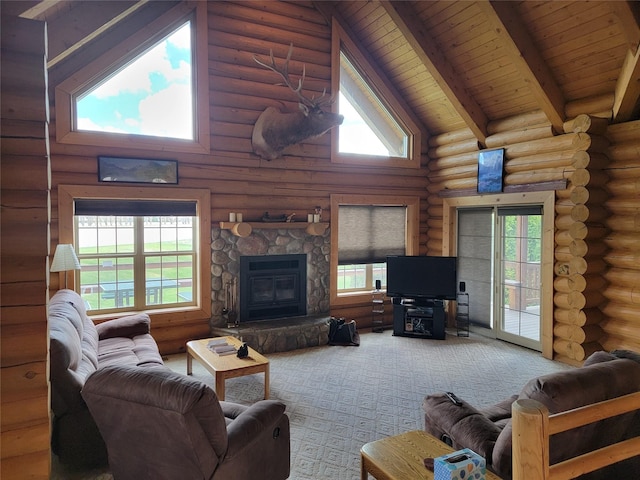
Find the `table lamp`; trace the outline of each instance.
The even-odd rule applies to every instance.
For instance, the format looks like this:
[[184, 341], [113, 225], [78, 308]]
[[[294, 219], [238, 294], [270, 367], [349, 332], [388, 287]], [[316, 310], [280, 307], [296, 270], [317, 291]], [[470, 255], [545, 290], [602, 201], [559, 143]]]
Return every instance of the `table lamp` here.
[[65, 277], [64, 288], [67, 288], [67, 272], [70, 270], [79, 270], [81, 267], [80, 263], [76, 255], [74, 248], [72, 244], [59, 244], [56, 248], [52, 264], [51, 265], [50, 272], [65, 272]]

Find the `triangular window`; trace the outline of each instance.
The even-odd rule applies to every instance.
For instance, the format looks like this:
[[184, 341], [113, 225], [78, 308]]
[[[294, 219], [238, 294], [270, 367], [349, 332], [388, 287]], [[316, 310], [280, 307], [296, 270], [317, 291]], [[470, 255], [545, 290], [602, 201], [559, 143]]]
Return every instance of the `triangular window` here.
[[345, 118], [339, 129], [339, 153], [348, 153], [407, 158], [409, 134], [402, 128], [393, 116], [369, 86], [350, 60], [345, 52], [340, 52], [340, 80], [339, 111]]
[[191, 8], [180, 5], [169, 10], [76, 72], [56, 87], [56, 136], [59, 143], [105, 146], [123, 146], [145, 149], [161, 147], [164, 151], [206, 153], [210, 152], [207, 29], [207, 2], [195, 2]]
[[95, 131], [187, 139], [194, 139], [192, 72], [191, 22], [187, 21], [163, 39], [103, 80], [80, 94], [74, 96], [76, 112], [76, 125], [78, 131]]
[[374, 165], [419, 168], [421, 137], [419, 125], [404, 107], [397, 92], [388, 87], [389, 83], [369, 63], [366, 56], [361, 53], [356, 43], [351, 40], [338, 22], [334, 18], [333, 29], [333, 65], [339, 64], [339, 71], [336, 68], [332, 84], [334, 92], [338, 91], [337, 111], [344, 116], [344, 120], [338, 128], [332, 130], [332, 161], [342, 163], [364, 163]]

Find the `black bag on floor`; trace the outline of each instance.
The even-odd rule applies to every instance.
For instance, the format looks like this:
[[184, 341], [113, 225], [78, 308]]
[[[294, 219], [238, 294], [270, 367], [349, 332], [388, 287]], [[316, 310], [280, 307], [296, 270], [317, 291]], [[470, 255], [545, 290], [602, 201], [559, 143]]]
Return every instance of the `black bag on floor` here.
[[331, 317], [329, 327], [329, 339], [328, 344], [331, 345], [354, 346], [360, 346], [360, 338], [356, 328], [356, 324], [354, 320], [348, 322], [343, 318], [339, 318]]

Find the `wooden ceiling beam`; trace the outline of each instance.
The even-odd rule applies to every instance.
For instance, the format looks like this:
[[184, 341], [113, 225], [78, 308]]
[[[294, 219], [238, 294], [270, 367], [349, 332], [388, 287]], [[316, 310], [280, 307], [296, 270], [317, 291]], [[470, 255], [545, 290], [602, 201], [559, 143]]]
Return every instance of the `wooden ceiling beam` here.
[[69, 1], [65, 0], [46, 0], [38, 1], [27, 0], [23, 1], [14, 1], [2, 2], [2, 14], [10, 14], [24, 18], [43, 21], [46, 20], [48, 15], [51, 15], [67, 7]]
[[634, 54], [640, 45], [640, 5], [635, 1], [616, 1], [608, 3], [609, 7], [619, 23], [627, 39], [630, 49]]
[[640, 48], [637, 48], [634, 56], [631, 50], [628, 51], [616, 85], [614, 96], [613, 115], [613, 122], [618, 123], [631, 120], [640, 111]]
[[565, 103], [564, 96], [545, 61], [540, 54], [520, 17], [511, 2], [481, 0], [477, 6], [483, 11], [514, 65], [528, 86], [556, 132], [560, 133], [565, 119], [564, 109]]
[[66, 13], [48, 21], [49, 43], [49, 57], [48, 68], [52, 67], [71, 55], [106, 31], [138, 10], [148, 2], [148, 0], [141, 0], [136, 2], [126, 1], [100, 2], [75, 2]]
[[479, 142], [484, 145], [487, 135], [488, 119], [480, 107], [466, 89], [460, 80], [461, 76], [457, 73], [446, 59], [441, 49], [419, 20], [418, 16], [409, 2], [400, 2], [380, 1], [383, 6], [405, 38], [425, 65], [456, 111], [462, 118]]

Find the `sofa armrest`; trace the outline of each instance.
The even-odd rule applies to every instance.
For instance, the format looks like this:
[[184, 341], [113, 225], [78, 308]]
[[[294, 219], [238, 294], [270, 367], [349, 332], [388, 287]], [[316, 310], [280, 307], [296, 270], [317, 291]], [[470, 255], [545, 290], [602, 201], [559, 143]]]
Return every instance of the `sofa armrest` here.
[[[252, 448], [251, 443], [255, 440], [260, 438], [260, 434], [266, 430], [270, 430], [274, 428], [282, 418], [286, 408], [283, 403], [273, 400], [262, 400], [241, 411], [235, 410], [236, 417], [227, 425], [228, 447], [225, 457], [231, 458], [237, 455], [245, 448]], [[221, 406], [226, 417], [229, 410], [225, 402], [221, 402]]]
[[428, 395], [423, 402], [423, 407], [425, 414], [425, 428], [427, 432], [436, 435], [440, 440], [443, 434], [450, 438], [455, 449], [469, 448], [490, 461], [495, 443], [502, 430], [479, 411], [463, 400], [461, 405], [454, 405], [445, 394]]
[[150, 333], [150, 317], [144, 313], [137, 314], [113, 319], [97, 324], [96, 329], [99, 336], [99, 340], [118, 337], [132, 338], [136, 336]]

